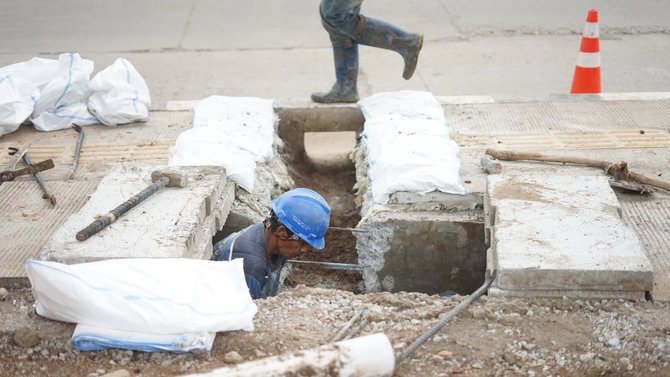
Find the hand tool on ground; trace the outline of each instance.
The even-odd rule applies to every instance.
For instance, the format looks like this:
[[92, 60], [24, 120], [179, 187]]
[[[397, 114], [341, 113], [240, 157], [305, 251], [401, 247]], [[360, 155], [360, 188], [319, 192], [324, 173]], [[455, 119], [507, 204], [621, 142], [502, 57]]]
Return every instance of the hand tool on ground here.
[[22, 160], [23, 155], [25, 155], [30, 148], [30, 144], [27, 145], [21, 148], [9, 147], [9, 152], [10, 156], [12, 156], [6, 168], [6, 170], [15, 170], [18, 163], [18, 162]]
[[[640, 184], [652, 186], [670, 192], [670, 183], [644, 176], [628, 170], [627, 164], [624, 160], [617, 163], [613, 163], [608, 161], [596, 160], [570, 156], [554, 156], [544, 155], [537, 153], [532, 153], [486, 149], [486, 154], [500, 160], [513, 161], [527, 160], [532, 161], [552, 162], [574, 164], [603, 169], [606, 174], [610, 175], [612, 179], [623, 185], [623, 182], [636, 182]], [[629, 189], [632, 189], [632, 185], [627, 185]]]
[[72, 127], [78, 134], [77, 142], [76, 143], [74, 157], [72, 165], [70, 172], [68, 176], [68, 180], [72, 180], [76, 169], [78, 165], [79, 158], [82, 144], [84, 136], [84, 131], [82, 127], [73, 123]]
[[287, 263], [295, 264], [310, 265], [327, 269], [338, 270], [344, 270], [361, 271], [365, 270], [368, 266], [363, 265], [342, 263], [322, 262], [313, 261], [293, 260], [287, 260]]
[[118, 219], [122, 215], [143, 201], [159, 190], [164, 187], [185, 187], [188, 178], [185, 172], [169, 171], [154, 171], [151, 175], [152, 182], [154, 183], [98, 219], [94, 221], [76, 234], [76, 240], [83, 241], [100, 231]]
[[[53, 206], [57, 205], [56, 204], [56, 199], [54, 195], [50, 192], [46, 186], [46, 184], [43, 179], [39, 172], [32, 173], [32, 174], [41, 188], [43, 192], [43, 198], [48, 199]], [[22, 159], [26, 165], [30, 166], [32, 163], [26, 152], [23, 153]], [[13, 147], [9, 147], [10, 152], [8, 154], [13, 155], [20, 153], [20, 149]]]
[[52, 159], [47, 159], [49, 160], [42, 161], [17, 170], [9, 170], [0, 172], [0, 185], [4, 182], [11, 181], [17, 177], [23, 175], [32, 174], [53, 168], [54, 164]]
[[484, 171], [485, 171], [489, 174], [500, 174], [502, 170], [502, 166], [498, 161], [487, 155], [485, 155], [480, 159], [480, 163]]

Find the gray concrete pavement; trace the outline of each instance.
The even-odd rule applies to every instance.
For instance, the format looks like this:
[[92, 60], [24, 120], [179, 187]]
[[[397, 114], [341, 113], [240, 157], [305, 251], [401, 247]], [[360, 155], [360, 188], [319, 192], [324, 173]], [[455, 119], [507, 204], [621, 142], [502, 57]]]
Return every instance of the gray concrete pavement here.
[[[83, 2], [72, 0], [3, 2], [0, 9], [0, 66], [26, 60], [34, 56], [53, 57], [62, 52], [77, 52], [96, 63], [96, 72], [112, 63], [119, 55], [128, 58], [146, 79], [152, 92], [153, 108], [163, 108], [167, 100], [199, 99], [212, 94], [257, 96], [271, 98], [307, 98], [312, 91], [327, 89], [334, 79], [329, 40], [318, 19], [318, 0], [176, 0]], [[401, 78], [402, 58], [388, 51], [366, 47], [361, 49], [360, 93], [364, 96], [384, 90], [426, 89], [437, 95], [480, 95], [532, 97], [568, 93], [587, 10], [595, 6], [600, 14], [603, 92], [630, 92], [669, 91], [670, 78], [670, 4], [661, 0], [627, 1], [545, 1], [519, 0], [500, 2], [489, 0], [365, 0], [362, 10], [364, 14], [394, 23], [408, 30], [425, 33], [426, 40], [415, 76], [407, 82]]]

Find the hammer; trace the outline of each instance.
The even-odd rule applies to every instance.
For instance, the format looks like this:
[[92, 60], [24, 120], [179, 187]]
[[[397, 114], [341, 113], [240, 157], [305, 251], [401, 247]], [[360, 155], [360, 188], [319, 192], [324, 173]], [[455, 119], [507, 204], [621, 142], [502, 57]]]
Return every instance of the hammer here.
[[186, 173], [174, 171], [154, 171], [151, 175], [152, 182], [155, 182], [143, 190], [109, 212], [96, 220], [76, 234], [77, 241], [84, 241], [90, 237], [103, 229], [118, 219], [122, 215], [159, 190], [164, 187], [186, 187], [187, 177]]

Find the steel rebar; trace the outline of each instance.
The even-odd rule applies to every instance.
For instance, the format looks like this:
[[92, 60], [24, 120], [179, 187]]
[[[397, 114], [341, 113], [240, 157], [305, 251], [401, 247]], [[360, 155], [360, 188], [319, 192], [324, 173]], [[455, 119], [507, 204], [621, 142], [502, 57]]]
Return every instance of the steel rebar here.
[[465, 300], [461, 302], [454, 308], [442, 319], [416, 339], [404, 352], [396, 358], [397, 364], [408, 358], [411, 354], [433, 336], [448, 322], [454, 318], [463, 311], [483, 294], [487, 291], [496, 275], [495, 269], [491, 274], [487, 274], [484, 284], [473, 293]]

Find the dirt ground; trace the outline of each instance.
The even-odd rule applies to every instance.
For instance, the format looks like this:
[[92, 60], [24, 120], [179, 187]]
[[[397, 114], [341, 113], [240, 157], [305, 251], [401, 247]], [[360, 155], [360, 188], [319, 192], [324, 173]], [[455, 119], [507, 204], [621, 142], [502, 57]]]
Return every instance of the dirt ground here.
[[[351, 328], [351, 337], [383, 332], [390, 340], [397, 356], [463, 300], [462, 296], [443, 297], [418, 293], [382, 293], [360, 294], [360, 278], [356, 272], [327, 270], [313, 267], [295, 266], [291, 272], [284, 290], [277, 297], [256, 301], [258, 312], [254, 319], [255, 330], [251, 332], [238, 331], [218, 334], [211, 352], [178, 354], [111, 350], [80, 353], [68, 344], [75, 325], [50, 320], [36, 315], [31, 289], [9, 289], [7, 296], [0, 301], [0, 376], [103, 376], [111, 373], [115, 376], [169, 376], [206, 372], [216, 368], [320, 346], [328, 343], [358, 311], [364, 310], [360, 319]], [[514, 299], [483, 296], [395, 368], [396, 376], [670, 376], [670, 304], [645, 301], [549, 299]], [[291, 174], [298, 186], [311, 187], [322, 193], [333, 209], [332, 226], [354, 227], [359, 219], [349, 189], [355, 179], [351, 170], [322, 171], [303, 164], [291, 166]], [[301, 256], [306, 260], [356, 264], [355, 239], [350, 232], [332, 232], [328, 237], [326, 251]], [[305, 376], [333, 375], [308, 372]]]
[[[355, 172], [353, 168], [321, 169], [308, 161], [302, 160], [289, 164], [289, 172], [297, 187], [308, 187], [320, 193], [332, 208], [330, 226], [344, 228], [354, 228], [360, 220], [360, 216], [354, 204], [354, 196], [351, 190], [355, 183]], [[295, 265], [285, 283], [289, 286], [296, 286], [301, 284], [312, 287], [331, 288], [341, 289], [358, 293], [362, 292], [362, 280], [359, 273], [355, 271], [337, 270], [329, 270], [313, 266]], [[329, 231], [326, 235], [326, 246], [323, 251], [305, 254], [296, 259], [300, 260], [349, 264], [358, 264], [355, 248], [356, 239], [351, 232], [343, 231]]]
[[[49, 320], [34, 314], [33, 299], [29, 289], [11, 289], [7, 298], [0, 302], [0, 376], [99, 376], [124, 369], [131, 376], [167, 376], [203, 372], [240, 362], [316, 347], [327, 343], [358, 310], [365, 309], [363, 316], [353, 327], [353, 337], [381, 332], [389, 336], [397, 355], [462, 300], [461, 296], [444, 298], [417, 293], [379, 293], [359, 295], [346, 291], [298, 286], [273, 298], [257, 301], [259, 311], [254, 320], [254, 332], [218, 333], [212, 352], [180, 354], [134, 352], [127, 350], [110, 350], [94, 352], [78, 352], [68, 344], [75, 325]], [[564, 299], [532, 300], [494, 298], [483, 296], [402, 363], [396, 366], [396, 376], [670, 376], [670, 305], [663, 303], [604, 300], [593, 301]]]

